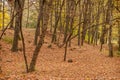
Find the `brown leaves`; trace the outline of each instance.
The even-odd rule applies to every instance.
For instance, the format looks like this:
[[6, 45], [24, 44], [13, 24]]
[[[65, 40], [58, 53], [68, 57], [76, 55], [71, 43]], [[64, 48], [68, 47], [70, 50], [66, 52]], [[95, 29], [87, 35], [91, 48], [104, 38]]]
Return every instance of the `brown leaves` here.
[[[120, 80], [120, 69], [119, 71], [120, 65], [120, 58], [115, 57], [113, 58], [106, 57], [103, 53], [100, 53], [98, 47], [94, 47], [86, 44], [82, 47], [81, 48], [74, 45], [72, 45], [72, 47], [68, 49], [68, 53], [67, 58], [68, 60], [72, 58], [73, 62], [69, 64], [68, 62], [63, 62], [64, 48], [58, 48], [53, 44], [52, 43], [52, 48], [48, 48], [50, 41], [51, 41], [49, 35], [48, 37], [47, 35], [45, 40], [46, 44], [44, 44], [42, 49], [38, 58], [36, 70], [36, 72], [27, 74], [23, 71], [25, 71], [25, 68], [23, 56], [22, 52], [18, 51], [20, 52], [13, 53], [10, 51], [11, 45], [6, 43], [2, 41], [1, 46], [2, 44], [2, 50], [0, 50], [0, 55], [2, 59], [2, 70], [5, 75], [0, 75], [0, 80], [41, 80]], [[28, 30], [24, 29], [25, 33], [26, 51], [28, 58], [28, 62], [30, 62], [32, 54], [34, 50], [35, 46], [33, 46], [33, 40], [34, 36], [33, 34], [33, 30]], [[31, 41], [31, 43], [28, 42]], [[6, 36], [8, 35], [7, 33]], [[30, 36], [27, 35], [29, 34]], [[76, 42], [75, 39], [74, 41]], [[4, 53], [3, 51], [4, 49]]]

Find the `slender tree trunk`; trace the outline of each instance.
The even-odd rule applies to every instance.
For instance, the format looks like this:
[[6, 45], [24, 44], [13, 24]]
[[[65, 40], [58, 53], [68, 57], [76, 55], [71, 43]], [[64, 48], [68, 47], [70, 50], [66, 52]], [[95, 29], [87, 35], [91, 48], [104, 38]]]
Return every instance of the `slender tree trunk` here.
[[110, 25], [109, 30], [109, 39], [108, 37], [109, 44], [108, 42], [109, 50], [109, 57], [113, 57], [113, 52], [112, 39], [112, 25]]
[[51, 43], [56, 42], [57, 38], [57, 30], [59, 21], [59, 17], [58, 14], [59, 16], [58, 11], [59, 1], [55, 1], [55, 22], [53, 34]]
[[64, 57], [64, 61], [66, 61], [67, 51], [68, 46], [68, 42], [69, 42], [73, 33], [74, 32], [70, 33], [67, 37], [65, 44], [65, 50]]
[[[92, 17], [91, 19], [92, 15], [92, 4], [91, 0], [89, 0], [89, 7], [88, 12], [89, 10], [88, 15], [88, 22], [87, 26], [91, 25]], [[88, 44], [90, 44], [91, 33], [91, 29], [88, 29]]]
[[39, 34], [40, 36], [40, 22], [42, 19], [43, 11], [42, 13], [43, 9], [43, 6], [42, 1], [44, 0], [41, 0], [39, 3], [39, 13], [37, 23], [35, 34], [34, 43], [34, 45], [37, 45], [38, 39]]
[[[73, 28], [75, 17], [77, 6], [75, 2], [75, 0], [71, 0], [73, 1], [70, 1], [70, 6], [71, 4], [70, 9], [70, 33], [74, 32], [73, 31]], [[69, 47], [71, 47], [71, 40], [69, 40]]]
[[[81, 8], [82, 4], [81, 6], [82, 2], [83, 1], [79, 1], [79, 23], [81, 23], [82, 15], [82, 6]], [[81, 37], [80, 39], [81, 35], [81, 24], [79, 24], [78, 31], [78, 46], [80, 46], [80, 41]]]
[[86, 34], [86, 30], [85, 30], [87, 26], [87, 22], [88, 14], [88, 6], [89, 0], [84, 0], [84, 8], [83, 6], [84, 10], [84, 14], [83, 12], [84, 16], [82, 17], [84, 17], [82, 30], [83, 30], [81, 37], [81, 45], [83, 46]]
[[[96, 46], [98, 42], [98, 38], [99, 32], [98, 34], [99, 29], [99, 25], [95, 27], [95, 34], [94, 39], [94, 43]], [[97, 7], [98, 5], [97, 12], [96, 24], [99, 24], [100, 16], [100, 7], [101, 1], [99, 1]]]
[[53, 11], [51, 9], [51, 16], [50, 20], [51, 18], [50, 22], [51, 26], [50, 27], [50, 31], [52, 34], [53, 26]]
[[[21, 37], [23, 48], [23, 53], [25, 64], [26, 68], [26, 72], [28, 72], [28, 63], [26, 53], [25, 42], [22, 29], [22, 18], [21, 18], [20, 23], [20, 29]], [[22, 0], [20, 3], [21, 6], [23, 6], [21, 10], [21, 13], [24, 13], [23, 12], [23, 11], [25, 0]], [[21, 14], [21, 17], [22, 16], [24, 14]]]
[[64, 61], [66, 61], [67, 52], [68, 42], [68, 40], [65, 45], [65, 52], [64, 57]]
[[[102, 30], [100, 40], [100, 46], [101, 44], [100, 51], [102, 51], [103, 45], [104, 43], [105, 45], [105, 35], [107, 31], [106, 29], [106, 25], [104, 24], [103, 23]], [[107, 21], [105, 20], [106, 18], [105, 16], [106, 12], [104, 8], [103, 6], [103, 16], [102, 14], [103, 18], [103, 20], [102, 18], [103, 22]]]
[[64, 22], [66, 22], [65, 26], [64, 39], [63, 41], [65, 44], [68, 33], [70, 21], [70, 14], [69, 16], [70, 11], [69, 8], [70, 10], [69, 1], [70, 0], [66, 0], [66, 21]]
[[5, 25], [4, 26], [5, 22], [4, 23], [5, 19], [5, 1], [3, 1], [3, 14], [2, 12], [3, 16], [2, 15], [3, 19], [2, 17], [3, 20], [2, 25], [2, 29], [4, 29]]
[[106, 22], [110, 23], [109, 24], [109, 33], [108, 40], [109, 52], [109, 57], [113, 57], [113, 51], [112, 38], [112, 20], [111, 22], [112, 18], [112, 0], [108, 0], [108, 9], [107, 13]]
[[39, 53], [40, 50], [44, 42], [45, 35], [47, 30], [47, 27], [49, 19], [49, 15], [50, 11], [49, 7], [51, 7], [52, 1], [53, 0], [49, 0], [47, 1], [43, 0], [42, 2], [43, 6], [43, 13], [42, 17], [43, 15], [42, 21], [43, 19], [42, 32], [40, 38], [40, 40], [39, 40], [37, 45], [34, 51], [31, 62], [30, 63], [29, 72], [31, 72], [35, 71], [35, 67], [36, 63]]
[[[0, 56], [0, 75], [2, 72], [2, 68], [1, 70], [2, 62], [2, 58]], [[1, 52], [0, 54], [1, 56]]]
[[27, 17], [26, 28], [29, 26], [29, 9], [30, 11], [29, 4], [30, 4], [29, 0], [27, 0], [28, 2], [27, 1], [28, 6]]
[[120, 51], [120, 22], [118, 20], [118, 51]]
[[66, 1], [63, 0], [62, 5], [60, 5], [60, 11], [58, 12], [59, 7], [58, 9], [59, 1], [56, 2], [55, 9], [56, 9], [55, 12], [55, 24], [53, 34], [51, 43], [55, 42], [57, 39], [57, 32], [58, 24], [60, 20], [62, 9], [64, 5], [64, 2]]
[[18, 51], [18, 41], [20, 37], [19, 34], [22, 20], [22, 14], [23, 14], [22, 10], [24, 6], [22, 3], [21, 5], [22, 1], [20, 0], [16, 0], [14, 1], [15, 5], [14, 3], [15, 7], [16, 14], [17, 13], [18, 13], [16, 17], [15, 18], [15, 24], [14, 37], [12, 47], [12, 49], [11, 49], [13, 52]]
[[14, 7], [11, 7], [11, 20], [12, 20], [10, 24], [10, 27], [8, 28], [13, 29], [14, 27], [14, 17], [13, 19], [14, 15]]
[[[118, 21], [118, 50], [120, 53], [120, 21]], [[119, 5], [119, 1], [117, 1], [117, 8], [119, 8], [120, 6]]]

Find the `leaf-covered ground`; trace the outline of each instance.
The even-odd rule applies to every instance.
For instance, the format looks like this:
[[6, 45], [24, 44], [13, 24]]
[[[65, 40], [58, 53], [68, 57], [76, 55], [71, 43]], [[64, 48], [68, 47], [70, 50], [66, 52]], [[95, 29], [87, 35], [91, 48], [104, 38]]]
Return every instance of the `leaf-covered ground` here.
[[[0, 74], [0, 80], [120, 80], [120, 57], [116, 57], [110, 58], [104, 53], [99, 51], [99, 46], [96, 46], [85, 44], [81, 47], [79, 47], [75, 44], [77, 43], [76, 40], [73, 40], [73, 44], [72, 46], [68, 48], [67, 59], [72, 59], [73, 61], [72, 63], [64, 62], [63, 60], [64, 52], [64, 48], [59, 48], [55, 45], [53, 43], [51, 48], [47, 48], [50, 44], [51, 38], [51, 34], [47, 33], [45, 40], [45, 43], [40, 51], [39, 57], [38, 58], [36, 67], [36, 71], [32, 73], [25, 73], [25, 67], [23, 55], [22, 51], [22, 47], [21, 40], [19, 46], [19, 51], [17, 52], [11, 52], [11, 45], [9, 39], [10, 37], [12, 40], [13, 36], [13, 32], [12, 30], [8, 30], [4, 36], [3, 38], [8, 38], [8, 40], [4, 40], [0, 41], [0, 45], [3, 47], [0, 50], [0, 57], [2, 57], [2, 63], [1, 61], [2, 69], [2, 74]], [[30, 29], [24, 29], [24, 33], [26, 46], [26, 52], [28, 60], [28, 62], [29, 64], [35, 47], [33, 44], [34, 34], [34, 30]], [[9, 45], [8, 43], [9, 41]]]

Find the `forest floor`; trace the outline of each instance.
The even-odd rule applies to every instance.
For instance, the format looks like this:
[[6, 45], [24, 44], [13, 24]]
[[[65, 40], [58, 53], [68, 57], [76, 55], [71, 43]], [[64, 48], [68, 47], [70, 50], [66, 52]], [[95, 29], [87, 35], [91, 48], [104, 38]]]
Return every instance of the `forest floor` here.
[[[1, 48], [0, 51], [0, 56], [2, 59], [2, 64], [1, 62], [2, 68], [2, 74], [0, 74], [0, 80], [120, 80], [120, 57], [114, 56], [116, 57], [111, 58], [106, 55], [108, 54], [105, 54], [105, 51], [101, 52], [99, 50], [99, 46], [96, 46], [85, 44], [82, 47], [78, 47], [76, 43], [76, 40], [72, 40], [74, 41], [71, 47], [68, 48], [67, 59], [72, 59], [73, 61], [72, 63], [66, 62], [63, 61], [64, 51], [64, 46], [63, 48], [59, 48], [55, 45], [53, 43], [51, 48], [47, 47], [50, 45], [51, 38], [51, 34], [47, 33], [46, 37], [45, 38], [45, 42], [42, 48], [41, 48], [39, 56], [37, 60], [36, 71], [31, 73], [25, 73], [25, 67], [23, 55], [22, 51], [22, 47], [21, 40], [19, 46], [19, 51], [17, 52], [11, 52], [11, 44], [9, 40], [13, 38], [13, 30], [7, 30], [6, 34], [4, 36], [2, 41], [0, 41]], [[26, 46], [26, 51], [28, 62], [29, 64], [32, 57], [33, 52], [35, 48], [34, 44], [33, 46], [34, 32], [36, 30], [30, 29], [24, 29], [24, 34]]]

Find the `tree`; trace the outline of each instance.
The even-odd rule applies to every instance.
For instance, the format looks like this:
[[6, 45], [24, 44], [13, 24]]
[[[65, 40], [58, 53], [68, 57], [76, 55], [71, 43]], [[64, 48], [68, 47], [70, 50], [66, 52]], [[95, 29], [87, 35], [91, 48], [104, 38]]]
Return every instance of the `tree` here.
[[118, 51], [120, 51], [120, 22], [118, 20]]
[[[64, 0], [63, 0], [62, 5], [60, 5], [60, 1], [55, 1], [55, 22], [54, 29], [52, 37], [51, 43], [56, 42], [57, 38], [57, 32], [58, 24], [60, 20], [61, 14], [62, 9], [64, 5]], [[59, 4], [60, 6], [60, 11], [58, 10], [59, 8]]]
[[14, 7], [16, 5], [12, 4], [14, 3], [13, 0], [11, 0], [11, 2], [9, 2], [9, 0], [8, 1], [8, 3], [10, 7], [11, 11], [10, 9], [10, 16], [11, 20], [10, 27], [8, 28], [13, 29], [14, 27], [14, 10], [15, 12]]
[[108, 40], [109, 52], [109, 56], [112, 57], [113, 57], [113, 52], [112, 39], [112, 24], [113, 26], [111, 19], [112, 21], [112, 0], [108, 0], [108, 6], [106, 18], [106, 21], [109, 25], [109, 35]]
[[[43, 15], [42, 21], [43, 19], [42, 23], [43, 21], [42, 26], [40, 38], [37, 44], [33, 54], [32, 59], [30, 63], [29, 72], [35, 71], [35, 67], [36, 63], [39, 53], [40, 50], [44, 42], [44, 39], [46, 32], [48, 24], [49, 17], [51, 4], [52, 4], [52, 0], [42, 0], [42, 4], [41, 2], [43, 9], [42, 14], [43, 12], [42, 17]], [[40, 2], [41, 0], [38, 1]]]
[[39, 11], [37, 23], [36, 29], [35, 33], [34, 44], [37, 45], [39, 34], [40, 36], [40, 23], [42, 23], [42, 20], [43, 16], [42, 18], [43, 14], [43, 6], [42, 1], [43, 0], [39, 1]]
[[5, 26], [4, 23], [5, 25], [5, 20], [4, 22], [5, 18], [5, 1], [3, 1], [3, 9], [2, 13], [3, 11], [2, 15], [3, 14], [2, 18], [3, 16], [2, 20], [3, 18], [2, 26], [3, 30]]
[[15, 8], [14, 6], [17, 16], [15, 18], [15, 24], [14, 37], [12, 47], [12, 49], [11, 49], [13, 52], [18, 51], [18, 42], [20, 37], [19, 33], [20, 31], [20, 27], [22, 27], [22, 19], [23, 11], [22, 10], [24, 6], [24, 2], [23, 4], [24, 0], [15, 0], [14, 2]]
[[[2, 0], [0, 0], [0, 14], [2, 11]], [[2, 29], [2, 25], [1, 18], [0, 16], [0, 31]], [[1, 17], [1, 13], [0, 15]]]
[[[105, 45], [105, 35], [107, 32], [106, 26], [107, 25], [103, 24], [102, 29], [100, 40], [100, 46], [101, 44], [100, 51], [102, 51], [103, 45], [104, 43]], [[103, 15], [103, 19], [102, 19], [104, 23], [106, 20], [106, 15], [105, 17], [106, 12], [104, 6], [102, 9], [103, 13], [102, 17]]]
[[28, 11], [27, 18], [26, 29], [29, 25], [29, 21], [30, 9], [29, 4], [30, 6], [30, 2], [31, 1], [27, 0], [28, 9], [27, 13]]
[[86, 34], [86, 30], [85, 29], [87, 26], [88, 20], [87, 22], [88, 18], [88, 12], [89, 6], [88, 8], [89, 2], [89, 0], [84, 0], [83, 13], [83, 17], [84, 17], [83, 21], [83, 25], [82, 29], [83, 31], [81, 37], [81, 45], [83, 46]]
[[[81, 6], [82, 2], [83, 1], [79, 0], [79, 23], [81, 23], [82, 15], [82, 10]], [[78, 46], [80, 46], [80, 42], [81, 32], [81, 24], [79, 24], [78, 31]]]
[[[0, 56], [0, 75], [2, 72], [1, 66], [3, 65], [1, 65], [2, 59]], [[1, 49], [1, 44], [0, 47]], [[0, 54], [1, 56], [1, 52]]]

